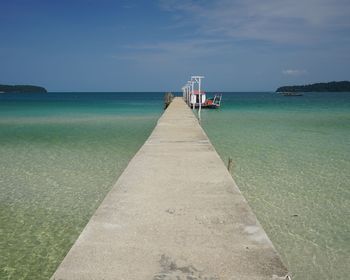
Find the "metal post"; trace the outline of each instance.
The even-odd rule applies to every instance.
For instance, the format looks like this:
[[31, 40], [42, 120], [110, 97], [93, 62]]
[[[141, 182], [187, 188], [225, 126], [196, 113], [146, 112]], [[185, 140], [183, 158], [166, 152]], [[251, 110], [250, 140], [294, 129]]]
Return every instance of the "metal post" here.
[[191, 104], [190, 101], [191, 103], [190, 96], [190, 89], [188, 84], [186, 88], [187, 90], [187, 96], [188, 100], [188, 104], [191, 108]]
[[200, 78], [198, 82], [199, 94], [199, 103], [198, 116], [200, 122], [201, 119], [201, 106], [202, 102], [201, 97], [201, 80]]
[[[190, 83], [191, 85], [191, 99], [193, 95], [194, 96], [195, 96], [194, 91], [194, 83], [191, 79]], [[193, 111], [195, 108], [195, 104], [196, 102], [193, 103], [193, 109], [192, 107]]]
[[203, 76], [193, 76], [192, 75], [191, 80], [193, 80], [193, 81], [198, 83], [198, 92], [199, 104], [198, 109], [199, 107], [198, 112], [198, 118], [200, 122], [201, 116], [201, 109], [202, 105], [201, 107], [202, 102], [201, 89], [201, 79], [205, 77]]

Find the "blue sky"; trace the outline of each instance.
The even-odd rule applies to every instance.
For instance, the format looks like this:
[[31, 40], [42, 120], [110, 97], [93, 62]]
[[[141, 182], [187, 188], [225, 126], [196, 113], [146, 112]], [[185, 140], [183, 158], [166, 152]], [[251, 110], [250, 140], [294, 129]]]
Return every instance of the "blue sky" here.
[[214, 0], [210, 1], [172, 0], [147, 1], [77, 0], [0, 0], [0, 83], [11, 84], [41, 84], [51, 91], [178, 91], [192, 74], [204, 75], [203, 88], [210, 91], [270, 91], [281, 85], [297, 84], [350, 79], [350, 0]]

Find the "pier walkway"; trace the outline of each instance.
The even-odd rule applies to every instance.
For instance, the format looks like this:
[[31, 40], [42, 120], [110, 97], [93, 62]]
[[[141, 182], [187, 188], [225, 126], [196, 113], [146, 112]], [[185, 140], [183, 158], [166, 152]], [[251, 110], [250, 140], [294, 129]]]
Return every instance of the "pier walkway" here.
[[287, 270], [261, 226], [192, 112], [181, 98], [175, 98], [159, 120], [157, 125], [148, 139], [131, 161], [93, 216], [51, 279], [77, 279], [174, 280], [227, 280], [286, 279]]

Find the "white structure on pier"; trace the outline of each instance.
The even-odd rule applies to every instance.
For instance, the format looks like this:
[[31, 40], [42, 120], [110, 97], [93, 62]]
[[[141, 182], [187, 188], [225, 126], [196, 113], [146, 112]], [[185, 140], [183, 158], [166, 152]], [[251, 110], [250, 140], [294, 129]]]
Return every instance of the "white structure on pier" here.
[[207, 98], [206, 94], [203, 90], [202, 92], [201, 83], [204, 76], [191, 76], [191, 80], [187, 82], [185, 86], [182, 87], [183, 94], [183, 98], [187, 105], [193, 109], [198, 108], [198, 119], [201, 120], [201, 109], [204, 108], [211, 109], [215, 109], [220, 108], [222, 96], [221, 94], [215, 94], [213, 98]]
[[182, 88], [183, 94], [183, 98], [185, 102], [189, 105], [191, 104], [192, 106], [192, 99], [193, 91], [194, 81], [188, 81]]
[[201, 107], [201, 105], [205, 103], [206, 97], [205, 92], [201, 91], [201, 80], [205, 77], [203, 76], [191, 76], [191, 81], [197, 84], [198, 85], [198, 89], [196, 90], [195, 91], [193, 87], [192, 89], [192, 93], [195, 97], [195, 103], [198, 104], [199, 110]]
[[194, 107], [198, 107], [200, 108], [202, 104], [204, 104], [206, 100], [206, 96], [205, 92], [201, 90], [201, 80], [205, 77], [203, 76], [191, 76], [191, 80], [187, 81], [186, 86], [185, 84], [182, 88], [183, 94], [183, 98], [187, 103], [189, 105], [194, 108]]

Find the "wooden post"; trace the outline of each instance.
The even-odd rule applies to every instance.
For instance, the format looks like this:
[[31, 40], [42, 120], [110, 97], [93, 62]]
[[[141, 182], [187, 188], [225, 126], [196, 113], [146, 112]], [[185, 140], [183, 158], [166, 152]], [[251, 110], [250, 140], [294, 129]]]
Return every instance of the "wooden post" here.
[[233, 161], [231, 157], [229, 157], [228, 162], [227, 168], [229, 172], [231, 172], [233, 165]]

